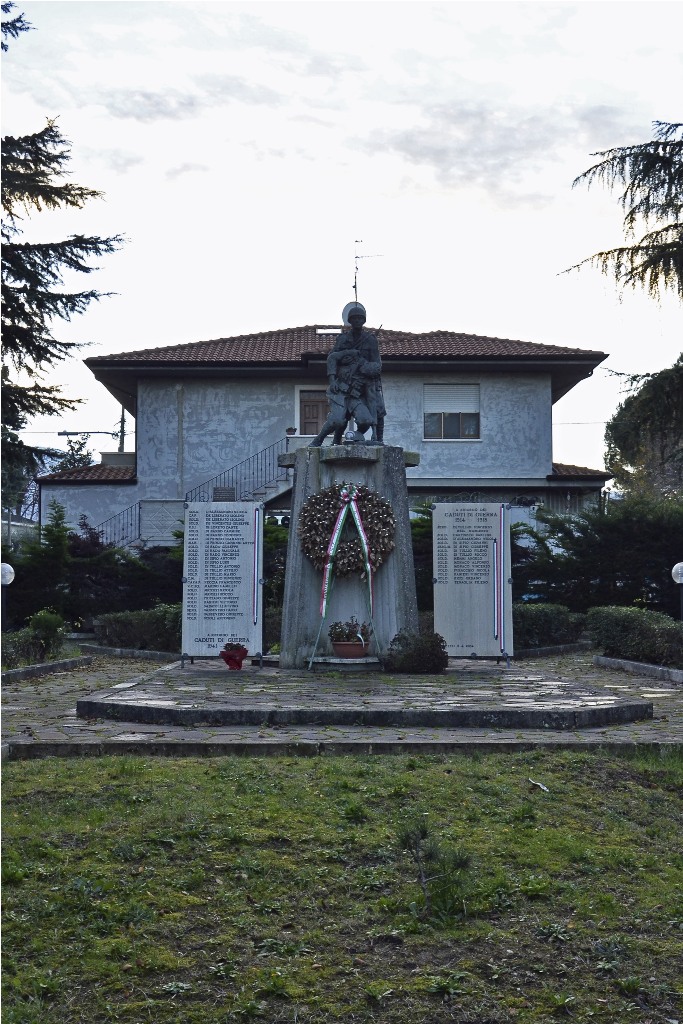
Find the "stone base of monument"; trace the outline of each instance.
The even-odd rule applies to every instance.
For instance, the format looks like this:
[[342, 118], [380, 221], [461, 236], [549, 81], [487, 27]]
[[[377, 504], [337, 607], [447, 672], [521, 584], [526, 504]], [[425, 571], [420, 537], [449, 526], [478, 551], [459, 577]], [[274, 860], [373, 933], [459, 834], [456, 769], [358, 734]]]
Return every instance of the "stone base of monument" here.
[[180, 669], [180, 665], [161, 669], [141, 680], [123, 684], [78, 700], [77, 713], [80, 717], [159, 725], [284, 727], [288, 726], [409, 729], [566, 730], [602, 727], [653, 718], [653, 702], [564, 680], [514, 675], [510, 670], [478, 667], [468, 675], [458, 670], [440, 676], [414, 677], [368, 676], [351, 670], [342, 676], [336, 666], [325, 665], [326, 675], [303, 671], [276, 674], [259, 671], [226, 672], [223, 664], [203, 662]]
[[347, 673], [380, 672], [381, 668], [379, 660], [375, 657], [370, 656], [358, 658], [352, 658], [331, 656], [333, 657], [314, 657], [311, 667], [313, 671], [324, 672], [342, 672]]
[[397, 447], [352, 444], [300, 449], [278, 456], [279, 465], [295, 470], [282, 621], [280, 667], [288, 669], [309, 667], [312, 658], [334, 655], [326, 629], [333, 621], [347, 621], [353, 616], [359, 621], [368, 621], [368, 583], [358, 574], [333, 579], [325, 621], [321, 623], [321, 598], [322, 574], [302, 551], [297, 525], [302, 507], [311, 496], [334, 485], [349, 484], [363, 485], [389, 502], [396, 522], [394, 548], [373, 576], [374, 602], [372, 621], [376, 651], [385, 653], [394, 636], [401, 630], [417, 631], [418, 620], [405, 468], [419, 464], [419, 456]]

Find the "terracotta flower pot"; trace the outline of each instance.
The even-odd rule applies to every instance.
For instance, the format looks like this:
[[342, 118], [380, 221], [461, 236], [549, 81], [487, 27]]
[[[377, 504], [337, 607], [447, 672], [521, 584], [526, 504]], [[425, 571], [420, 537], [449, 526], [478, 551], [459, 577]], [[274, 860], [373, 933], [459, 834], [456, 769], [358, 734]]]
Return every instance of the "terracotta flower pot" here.
[[248, 654], [248, 650], [244, 647], [240, 647], [240, 648], [228, 651], [222, 650], [218, 653], [229, 669], [234, 670], [241, 669], [243, 660]]
[[331, 641], [335, 656], [339, 658], [360, 658], [365, 657], [368, 649], [368, 643], [362, 644], [357, 641]]

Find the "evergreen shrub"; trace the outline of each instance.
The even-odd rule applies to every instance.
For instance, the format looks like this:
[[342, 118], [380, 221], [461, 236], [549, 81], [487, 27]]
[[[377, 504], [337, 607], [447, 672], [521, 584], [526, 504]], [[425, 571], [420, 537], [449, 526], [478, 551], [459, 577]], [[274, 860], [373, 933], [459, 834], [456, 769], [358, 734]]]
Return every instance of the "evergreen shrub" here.
[[664, 614], [634, 607], [603, 606], [590, 609], [587, 615], [588, 632], [602, 655], [669, 667], [683, 668], [683, 623], [676, 621]]
[[384, 670], [393, 673], [407, 673], [420, 674], [441, 672], [449, 665], [445, 639], [440, 634], [433, 632], [415, 634], [402, 630], [392, 640], [383, 663]]
[[159, 604], [154, 609], [109, 613], [101, 616], [95, 623], [95, 633], [97, 641], [106, 646], [142, 650], [180, 652], [181, 642], [182, 604]]
[[579, 639], [585, 629], [586, 618], [584, 614], [571, 612], [565, 605], [549, 603], [520, 603], [513, 603], [512, 611], [513, 619], [514, 645], [516, 649], [538, 648], [572, 643]]
[[61, 653], [65, 637], [64, 619], [51, 609], [43, 609], [32, 616], [25, 628], [9, 633], [4, 633], [2, 637], [2, 665], [7, 669], [28, 665], [37, 664], [56, 659]]

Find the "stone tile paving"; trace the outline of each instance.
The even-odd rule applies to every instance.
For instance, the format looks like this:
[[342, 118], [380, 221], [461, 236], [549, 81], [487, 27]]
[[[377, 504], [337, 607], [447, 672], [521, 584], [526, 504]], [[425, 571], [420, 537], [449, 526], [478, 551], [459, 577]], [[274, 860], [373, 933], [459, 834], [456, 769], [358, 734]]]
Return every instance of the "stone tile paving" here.
[[[169, 754], [290, 751], [303, 753], [382, 750], [439, 750], [534, 745], [681, 745], [683, 738], [683, 687], [595, 667], [591, 655], [582, 653], [515, 663], [511, 666], [474, 663], [461, 664], [452, 679], [474, 696], [479, 691], [519, 686], [524, 695], [547, 680], [600, 691], [606, 700], [615, 694], [653, 701], [654, 717], [650, 720], [575, 730], [470, 728], [289, 726], [285, 727], [235, 726], [164, 726], [76, 717], [76, 700], [104, 690], [124, 692], [138, 686], [162, 691], [170, 680], [184, 689], [178, 692], [204, 699], [225, 691], [227, 669], [221, 664], [200, 662], [185, 667], [181, 680], [178, 666], [150, 669], [150, 662], [99, 658], [88, 667], [37, 679], [3, 684], [2, 749], [12, 757], [136, 751]], [[354, 679], [250, 668], [239, 674], [239, 682], [253, 699], [255, 692], [276, 686], [286, 695], [305, 690], [311, 699], [338, 700], [349, 685], [374, 695], [388, 684], [387, 676], [366, 676]], [[443, 691], [443, 677], [394, 677], [406, 701], [427, 700], [431, 687]]]
[[210, 726], [303, 726], [431, 728], [485, 727], [562, 729], [604, 725], [652, 717], [653, 702], [603, 688], [587, 687], [579, 682], [480, 662], [462, 663], [442, 675], [406, 677], [374, 674], [315, 674], [264, 669], [257, 674], [227, 671], [221, 663], [202, 661], [182, 667], [173, 664], [141, 681], [124, 682], [78, 701], [78, 716], [153, 724]]

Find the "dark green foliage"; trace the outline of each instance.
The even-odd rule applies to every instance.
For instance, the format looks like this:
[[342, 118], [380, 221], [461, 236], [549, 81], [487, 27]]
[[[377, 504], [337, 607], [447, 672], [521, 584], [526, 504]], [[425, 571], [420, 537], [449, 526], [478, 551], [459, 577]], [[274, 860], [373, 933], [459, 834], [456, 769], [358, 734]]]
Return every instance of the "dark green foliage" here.
[[520, 602], [512, 605], [515, 649], [536, 648], [572, 643], [579, 639], [585, 628], [585, 615], [570, 612], [566, 606], [553, 604]]
[[412, 511], [418, 515], [411, 518], [410, 523], [415, 576], [417, 603], [419, 611], [433, 611], [434, 592], [433, 579], [434, 572], [433, 565], [432, 512], [430, 504], [427, 502], [417, 506]]
[[683, 499], [656, 500], [643, 496], [631, 496], [621, 500], [612, 500], [603, 508], [586, 508], [576, 515], [565, 516], [540, 510], [537, 517], [538, 529], [526, 531], [534, 543], [525, 553], [525, 561], [513, 567], [517, 595], [522, 593], [537, 601], [567, 605], [571, 611], [584, 611], [595, 605], [638, 605], [678, 617], [679, 594], [671, 579], [671, 568], [679, 561], [683, 536]]
[[104, 612], [150, 607], [160, 601], [178, 601], [181, 595], [181, 574], [176, 561], [164, 550], [156, 549], [134, 556], [126, 550], [103, 544], [97, 531], [82, 516], [79, 533], [72, 531], [66, 526], [64, 508], [52, 500], [47, 522], [42, 530], [42, 540], [29, 540], [12, 558], [16, 574], [8, 607], [15, 625], [21, 624], [28, 616], [47, 604], [75, 625]]
[[280, 644], [281, 638], [282, 605], [283, 601], [287, 554], [289, 538], [289, 529], [266, 519], [263, 537], [264, 582], [263, 593], [264, 608], [263, 627], [263, 650], [267, 653], [272, 647]]
[[12, 14], [15, 3], [5, 1], [0, 6], [3, 17], [1, 23], [1, 32], [2, 40], [0, 44], [2, 52], [7, 52], [9, 48], [7, 39], [17, 39], [21, 32], [27, 31], [32, 28], [31, 24], [25, 20], [24, 14], [20, 14], [7, 18], [3, 16]]
[[152, 607], [158, 603], [176, 603], [182, 601], [182, 561], [178, 560], [177, 547], [155, 547], [142, 550], [135, 558], [142, 571], [135, 593], [130, 594], [125, 605], [119, 605], [120, 608], [131, 609], [142, 609]]
[[665, 615], [637, 608], [607, 607], [594, 607], [587, 614], [587, 629], [600, 653], [605, 656], [621, 658], [663, 666], [683, 668], [683, 623], [674, 621]]
[[181, 645], [182, 604], [159, 605], [153, 609], [112, 613], [103, 615], [96, 620], [95, 629], [97, 641], [105, 646], [141, 650], [179, 652]]
[[279, 645], [281, 641], [282, 606], [266, 606], [264, 610], [263, 629], [263, 646], [265, 652], [269, 651], [275, 645]]
[[629, 378], [629, 382], [638, 389], [625, 399], [607, 425], [605, 433], [606, 451], [606, 466], [613, 474], [618, 485], [630, 491], [648, 493], [664, 497], [683, 496], [683, 355], [679, 357], [673, 366], [658, 373]]
[[399, 835], [399, 844], [412, 858], [417, 869], [417, 880], [422, 893], [424, 915], [443, 923], [466, 912], [466, 897], [471, 884], [467, 871], [471, 862], [471, 856], [461, 848], [449, 848], [436, 838], [424, 815], [419, 815], [406, 825]]
[[[53, 415], [74, 407], [79, 400], [63, 398], [60, 387], [44, 382], [44, 376], [55, 364], [71, 355], [78, 345], [56, 334], [56, 324], [84, 312], [91, 303], [104, 295], [95, 288], [72, 292], [64, 290], [65, 278], [75, 272], [88, 274], [96, 269], [91, 260], [115, 251], [123, 241], [120, 236], [109, 237], [74, 235], [60, 241], [22, 242], [20, 224], [24, 217], [45, 210], [81, 209], [91, 199], [101, 197], [101, 193], [66, 180], [71, 145], [58, 129], [55, 121], [49, 120], [43, 130], [20, 137], [5, 137], [2, 141], [2, 244], [2, 436], [3, 486], [15, 481], [23, 468], [30, 472], [40, 451], [24, 444], [17, 433], [37, 414]], [[29, 27], [20, 17], [2, 22], [3, 48], [7, 37], [14, 38]], [[3, 14], [10, 13], [12, 4], [4, 4]]]
[[655, 121], [654, 126], [654, 140], [639, 145], [619, 147], [593, 154], [604, 158], [576, 179], [572, 185], [600, 183], [610, 188], [624, 188], [618, 200], [624, 212], [623, 226], [626, 239], [632, 240], [632, 244], [598, 253], [581, 263], [596, 266], [604, 273], [612, 275], [620, 286], [643, 287], [656, 299], [663, 291], [672, 290], [683, 298], [683, 124]]
[[263, 591], [264, 604], [269, 607], [281, 607], [283, 599], [289, 529], [266, 520], [263, 532], [263, 556], [264, 562], [263, 569], [265, 581]]
[[29, 620], [28, 627], [42, 646], [44, 655], [49, 657], [61, 648], [64, 637], [64, 621], [62, 617], [51, 609], [43, 609], [32, 616]]
[[2, 634], [2, 663], [5, 668], [11, 668], [53, 660], [60, 654], [65, 638], [64, 621], [62, 617], [50, 609], [43, 609], [32, 616], [27, 627], [12, 633]]
[[402, 630], [392, 640], [383, 664], [384, 671], [394, 673], [408, 673], [421, 674], [442, 672], [448, 665], [445, 639], [438, 633], [413, 634]]

